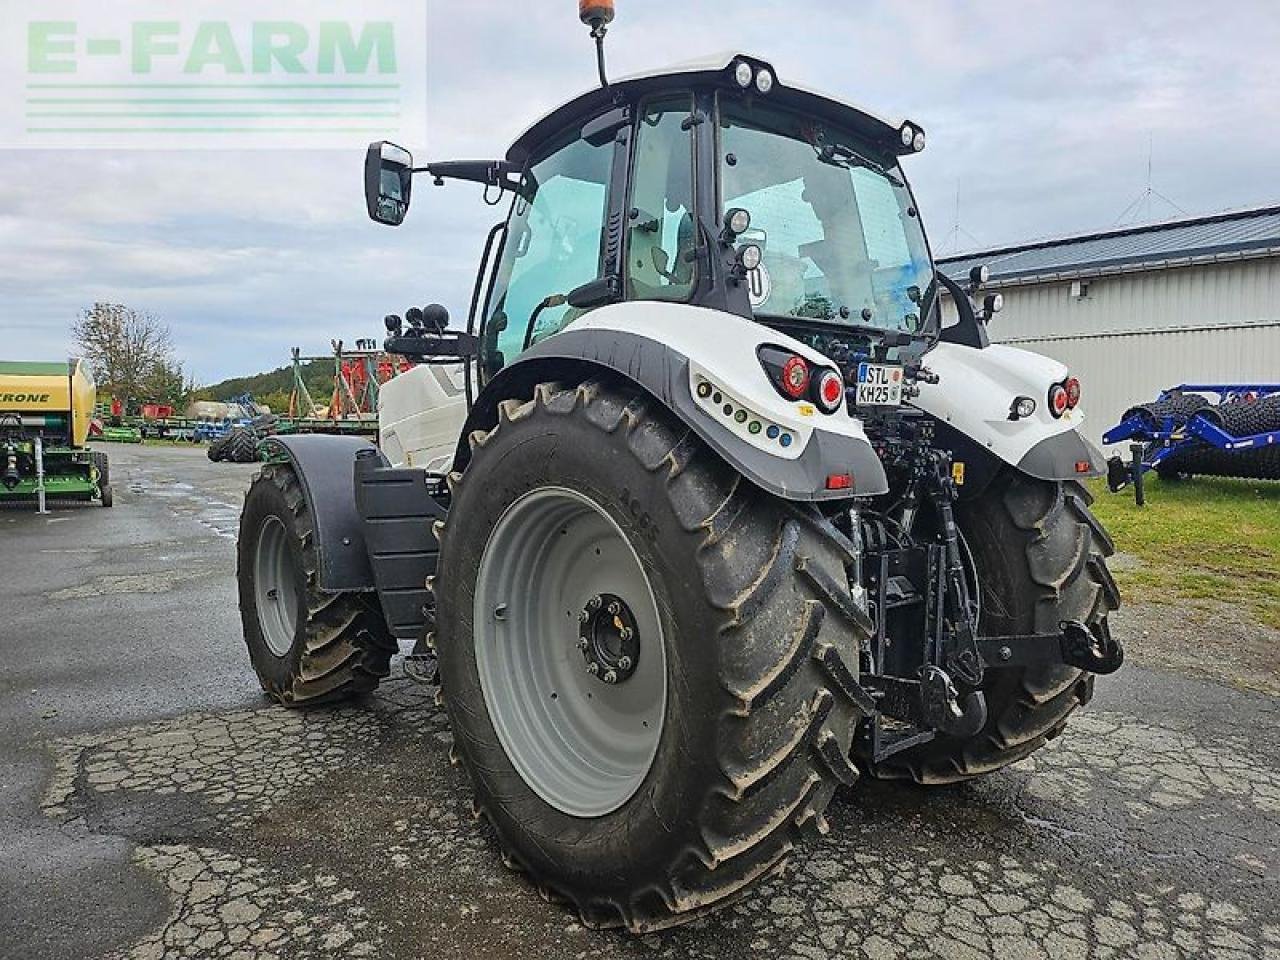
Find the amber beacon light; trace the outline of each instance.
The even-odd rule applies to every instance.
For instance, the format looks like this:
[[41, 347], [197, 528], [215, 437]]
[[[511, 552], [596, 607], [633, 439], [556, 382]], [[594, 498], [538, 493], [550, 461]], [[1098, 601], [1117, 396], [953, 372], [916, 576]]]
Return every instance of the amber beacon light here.
[[607, 25], [613, 21], [615, 14], [614, 0], [579, 0], [579, 17], [583, 23], [594, 29], [601, 25]]

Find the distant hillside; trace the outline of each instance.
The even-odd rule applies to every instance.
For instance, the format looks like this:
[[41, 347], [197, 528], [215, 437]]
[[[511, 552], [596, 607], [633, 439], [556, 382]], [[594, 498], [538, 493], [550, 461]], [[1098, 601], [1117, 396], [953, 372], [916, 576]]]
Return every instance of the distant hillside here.
[[[247, 392], [260, 402], [267, 403], [275, 412], [283, 412], [294, 383], [291, 366], [284, 366], [271, 371], [244, 377], [233, 378], [199, 389], [198, 394], [201, 398], [222, 401], [226, 401]], [[327, 404], [333, 388], [333, 360], [319, 359], [302, 363], [303, 378], [312, 398], [318, 404]]]

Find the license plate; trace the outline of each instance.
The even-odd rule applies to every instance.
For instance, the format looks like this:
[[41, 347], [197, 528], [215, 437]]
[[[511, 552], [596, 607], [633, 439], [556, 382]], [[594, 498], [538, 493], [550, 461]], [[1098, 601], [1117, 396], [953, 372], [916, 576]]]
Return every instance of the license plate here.
[[897, 406], [901, 404], [903, 372], [901, 367], [896, 365], [865, 363], [859, 364], [855, 400], [857, 406]]

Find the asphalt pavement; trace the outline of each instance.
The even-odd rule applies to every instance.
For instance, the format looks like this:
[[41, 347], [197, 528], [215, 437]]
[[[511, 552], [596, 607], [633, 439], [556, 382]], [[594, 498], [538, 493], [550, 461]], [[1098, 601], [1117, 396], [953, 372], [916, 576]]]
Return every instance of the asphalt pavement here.
[[51, 516], [0, 509], [0, 959], [93, 958], [525, 957], [822, 958], [1280, 958], [1280, 713], [1276, 699], [1133, 664], [1098, 682], [1097, 695], [1060, 738], [1024, 763], [968, 785], [937, 789], [865, 781], [831, 805], [828, 835], [797, 850], [787, 869], [727, 909], [684, 928], [645, 937], [585, 930], [563, 906], [545, 902], [503, 863], [472, 813], [465, 777], [448, 760], [449, 733], [430, 691], [394, 674], [366, 704], [290, 712], [264, 701], [240, 639], [234, 575], [234, 540], [239, 504], [254, 466], [209, 463], [199, 448], [110, 446], [116, 506], [57, 508]]

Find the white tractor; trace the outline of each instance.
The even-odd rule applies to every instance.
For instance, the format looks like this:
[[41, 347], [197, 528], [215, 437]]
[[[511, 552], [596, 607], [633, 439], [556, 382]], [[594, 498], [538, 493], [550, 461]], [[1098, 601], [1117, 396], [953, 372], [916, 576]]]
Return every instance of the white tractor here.
[[[424, 163], [389, 142], [370, 145], [364, 182], [370, 216], [393, 226], [405, 218], [415, 177], [476, 182], [510, 203], [485, 243], [465, 331], [437, 305], [389, 318], [386, 349], [418, 363], [381, 389], [381, 449], [341, 436], [281, 436], [266, 441], [264, 469], [247, 494], [238, 543], [240, 602], [248, 650], [265, 690], [289, 707], [370, 692], [404, 640], [409, 675], [438, 683], [461, 763], [505, 856], [545, 892], [570, 901], [588, 924], [646, 931], [684, 921], [724, 903], [779, 867], [804, 833], [825, 831], [828, 800], [863, 774], [935, 784], [982, 775], [1027, 756], [1055, 735], [1123, 656], [1106, 623], [1119, 598], [1104, 561], [1113, 548], [1080, 481], [1105, 472], [1100, 453], [1080, 435], [1079, 382], [1057, 361], [988, 342], [984, 324], [998, 304], [972, 305], [981, 271], [963, 288], [936, 270], [902, 164], [926, 145], [919, 123], [884, 120], [856, 106], [785, 83], [768, 62], [741, 53], [607, 82], [600, 53], [601, 85], [554, 110], [522, 134], [500, 160]], [[599, 46], [613, 5], [582, 3]], [[944, 327], [944, 292], [959, 319]]]

